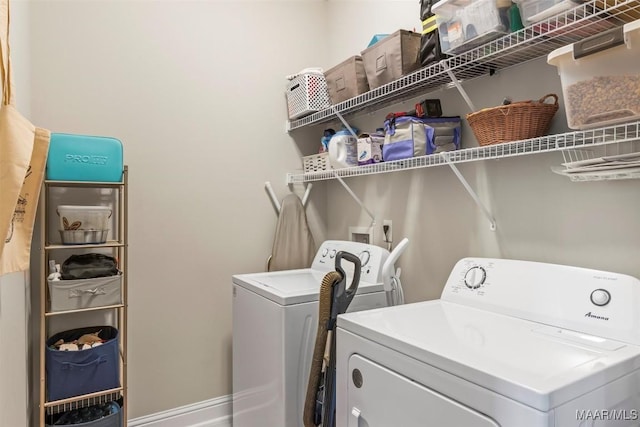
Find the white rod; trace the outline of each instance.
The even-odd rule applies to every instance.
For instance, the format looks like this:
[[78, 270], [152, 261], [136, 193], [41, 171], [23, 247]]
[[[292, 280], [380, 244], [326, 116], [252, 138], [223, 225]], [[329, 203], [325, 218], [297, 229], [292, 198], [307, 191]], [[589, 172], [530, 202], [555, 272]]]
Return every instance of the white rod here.
[[310, 195], [313, 183], [309, 183], [306, 188], [305, 192], [302, 198], [302, 205], [306, 207], [306, 204]]
[[477, 111], [473, 103], [455, 75], [453, 73], [448, 65], [446, 60], [441, 60], [440, 62], [443, 67], [448, 74], [453, 83], [456, 87], [472, 112]]
[[368, 215], [372, 220], [372, 226], [375, 225], [375, 218], [371, 211], [370, 211], [356, 195], [344, 181], [336, 172], [335, 175], [336, 178], [343, 186], [351, 196], [359, 205], [362, 209], [364, 209]]
[[492, 215], [489, 211], [480, 200], [475, 192], [468, 183], [454, 164], [447, 157], [447, 162], [459, 180], [489, 221], [490, 223], [490, 229], [494, 232], [496, 229], [496, 222]]
[[332, 105], [331, 107], [333, 111], [339, 119], [352, 135], [357, 139], [358, 137], [354, 131], [339, 112], [338, 112], [336, 108]]
[[270, 182], [268, 181], [266, 182], [265, 183], [265, 188], [271, 200], [278, 215], [280, 214], [281, 206], [273, 189]]

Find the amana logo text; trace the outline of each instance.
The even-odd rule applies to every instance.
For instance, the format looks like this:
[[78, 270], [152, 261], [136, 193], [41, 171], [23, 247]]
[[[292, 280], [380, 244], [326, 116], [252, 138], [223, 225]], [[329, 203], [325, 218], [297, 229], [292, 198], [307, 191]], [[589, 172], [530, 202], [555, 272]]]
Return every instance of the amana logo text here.
[[589, 312], [585, 314], [585, 317], [587, 317], [595, 319], [603, 320], [608, 321], [609, 319], [609, 317], [598, 316], [593, 314], [591, 313], [593, 312]]
[[105, 165], [108, 160], [107, 156], [88, 155], [70, 154], [65, 154], [65, 162], [78, 163], [100, 165]]

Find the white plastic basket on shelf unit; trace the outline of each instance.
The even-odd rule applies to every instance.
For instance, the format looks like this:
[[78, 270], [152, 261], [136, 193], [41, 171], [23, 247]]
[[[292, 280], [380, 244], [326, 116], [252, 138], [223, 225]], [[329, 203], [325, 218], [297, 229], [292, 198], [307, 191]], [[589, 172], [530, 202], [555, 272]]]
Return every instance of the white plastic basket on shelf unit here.
[[329, 170], [330, 169], [329, 156], [328, 152], [321, 153], [302, 157], [304, 171], [305, 173]]
[[306, 69], [295, 75], [290, 76], [286, 91], [286, 95], [289, 119], [296, 119], [324, 109], [330, 107], [330, 102], [327, 84], [323, 73], [321, 69]]

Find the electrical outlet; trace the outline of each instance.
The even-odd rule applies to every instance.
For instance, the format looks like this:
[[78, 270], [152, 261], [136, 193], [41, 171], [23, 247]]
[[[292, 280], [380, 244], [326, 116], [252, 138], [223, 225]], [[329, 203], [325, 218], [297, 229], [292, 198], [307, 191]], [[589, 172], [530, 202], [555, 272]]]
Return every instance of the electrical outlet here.
[[[390, 243], [393, 242], [392, 227], [392, 220], [383, 220], [383, 238], [386, 243]], [[386, 234], [385, 234], [384, 230], [388, 227]]]

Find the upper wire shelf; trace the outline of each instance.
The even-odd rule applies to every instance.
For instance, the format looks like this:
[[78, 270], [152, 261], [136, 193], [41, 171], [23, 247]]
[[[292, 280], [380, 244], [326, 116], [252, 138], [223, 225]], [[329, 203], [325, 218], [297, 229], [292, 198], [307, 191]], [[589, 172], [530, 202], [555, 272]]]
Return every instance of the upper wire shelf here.
[[305, 117], [287, 122], [288, 131], [302, 127], [332, 121], [338, 113], [344, 115], [366, 110], [375, 110], [419, 95], [452, 84], [446, 69], [450, 69], [459, 80], [466, 81], [503, 69], [545, 56], [557, 48], [579, 41], [587, 37], [640, 18], [640, 0], [591, 0], [556, 16], [547, 19], [460, 54], [448, 58], [416, 71], [399, 79], [355, 97]]
[[640, 140], [640, 121], [588, 130], [576, 131], [505, 143], [464, 149], [406, 159], [346, 168], [296, 174], [287, 173], [287, 184], [300, 183], [374, 174], [430, 167], [434, 166], [503, 158], [538, 153], [555, 151], [617, 143], [636, 141]]

